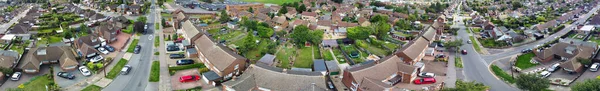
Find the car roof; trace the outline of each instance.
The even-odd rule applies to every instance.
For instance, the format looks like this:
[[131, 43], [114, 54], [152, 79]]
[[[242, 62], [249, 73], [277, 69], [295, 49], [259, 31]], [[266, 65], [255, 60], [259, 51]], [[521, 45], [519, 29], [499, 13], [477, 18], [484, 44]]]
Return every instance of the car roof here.
[[436, 80], [434, 78], [423, 78], [424, 81], [429, 81]]

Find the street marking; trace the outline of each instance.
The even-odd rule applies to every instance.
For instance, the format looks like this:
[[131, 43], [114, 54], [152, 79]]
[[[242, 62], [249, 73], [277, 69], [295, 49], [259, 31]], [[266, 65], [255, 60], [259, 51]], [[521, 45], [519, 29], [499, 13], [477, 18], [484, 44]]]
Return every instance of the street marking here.
[[148, 40], [152, 40], [153, 36], [154, 35], [150, 35], [148, 38]]

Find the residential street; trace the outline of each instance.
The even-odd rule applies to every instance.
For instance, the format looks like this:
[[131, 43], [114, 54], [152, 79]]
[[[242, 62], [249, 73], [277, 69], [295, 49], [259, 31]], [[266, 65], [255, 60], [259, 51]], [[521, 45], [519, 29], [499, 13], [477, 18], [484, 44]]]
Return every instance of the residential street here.
[[4, 33], [9, 29], [11, 25], [18, 22], [18, 20], [25, 16], [33, 6], [28, 5], [29, 7], [29, 8], [22, 12], [21, 12], [18, 14], [7, 23], [5, 23], [1, 25], [0, 26], [0, 32]]
[[[141, 46], [141, 50], [139, 54], [134, 54], [129, 61], [128, 65], [131, 65], [133, 68], [130, 73], [131, 74], [125, 75], [121, 75], [115, 78], [113, 82], [103, 89], [105, 91], [147, 91], [146, 89], [149, 82], [148, 80], [149, 76], [152, 59], [153, 54], [154, 32], [154, 23], [157, 21], [152, 17], [156, 17], [156, 11], [151, 8], [151, 9], [147, 17], [147, 21], [148, 29], [146, 33], [138, 37], [139, 41], [137, 44]], [[152, 0], [153, 6], [150, 7], [154, 7], [155, 1]], [[129, 46], [135, 46], [134, 44]]]

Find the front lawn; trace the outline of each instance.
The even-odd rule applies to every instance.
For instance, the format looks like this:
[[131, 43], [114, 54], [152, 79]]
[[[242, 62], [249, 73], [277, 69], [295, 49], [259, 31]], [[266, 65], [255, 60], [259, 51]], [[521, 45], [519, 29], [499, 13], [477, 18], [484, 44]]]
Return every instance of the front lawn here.
[[289, 3], [298, 2], [302, 0], [242, 0], [240, 1], [248, 2], [252, 2], [265, 3], [278, 4], [280, 5], [284, 3]]
[[295, 55], [296, 51], [293, 47], [287, 47], [283, 46], [276, 55], [276, 59], [280, 61], [278, 67], [283, 68], [291, 68], [290, 65], [290, 60], [291, 62], [290, 58], [294, 55]]
[[535, 55], [534, 53], [526, 53], [528, 54], [524, 54], [517, 57], [517, 61], [515, 65], [521, 69], [525, 69], [536, 66], [537, 65], [539, 64], [534, 64], [530, 62]]
[[481, 49], [478, 42], [476, 41], [478, 40], [474, 40], [476, 39], [472, 36], [470, 36], [470, 40], [472, 41], [472, 45], [477, 52], [480, 53], [481, 53]]
[[313, 56], [312, 49], [314, 48], [308, 47], [304, 47], [300, 49], [297, 50], [299, 50], [299, 54], [297, 56], [296, 60], [294, 62], [294, 67], [303, 68], [311, 68], [311, 66], [313, 62]]
[[494, 74], [500, 78], [501, 79], [510, 83], [515, 83], [515, 79], [510, 75], [497, 66], [496, 65], [492, 65], [491, 68]]
[[480, 28], [472, 28], [472, 29], [474, 33], [478, 33], [481, 32], [482, 29]]
[[113, 79], [119, 74], [121, 70], [128, 62], [128, 60], [124, 59], [120, 59], [119, 61], [111, 70], [105, 77], [109, 79]]
[[482, 45], [483, 47], [490, 48], [496, 48], [508, 46], [508, 43], [507, 43], [503, 41], [497, 41], [494, 39], [479, 39], [479, 41]]
[[[18, 91], [45, 91], [47, 90], [46, 85], [51, 84], [49, 83], [54, 83], [53, 79], [51, 79], [47, 76], [52, 76], [52, 74], [46, 74], [44, 75], [36, 76], [30, 79], [29, 81], [22, 84], [20, 85], [24, 85], [22, 87], [20, 86], [15, 89]], [[21, 80], [23, 80], [22, 78]]]
[[127, 52], [132, 53], [133, 53], [135, 48], [138, 43], [139, 40], [138, 39], [134, 39], [131, 43], [127, 51]]
[[160, 73], [159, 75], [160, 71], [160, 62], [158, 61], [153, 61], [152, 64], [150, 75], [149, 82], [157, 82], [159, 81]]
[[91, 85], [81, 90], [82, 91], [101, 91], [102, 89], [102, 87], [95, 85]]

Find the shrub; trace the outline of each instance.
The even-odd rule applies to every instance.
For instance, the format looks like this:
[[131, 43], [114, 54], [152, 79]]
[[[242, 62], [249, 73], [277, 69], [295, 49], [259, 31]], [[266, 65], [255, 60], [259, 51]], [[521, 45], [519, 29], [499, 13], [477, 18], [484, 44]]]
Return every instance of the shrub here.
[[199, 72], [202, 73], [210, 71], [208, 68], [199, 68]]

